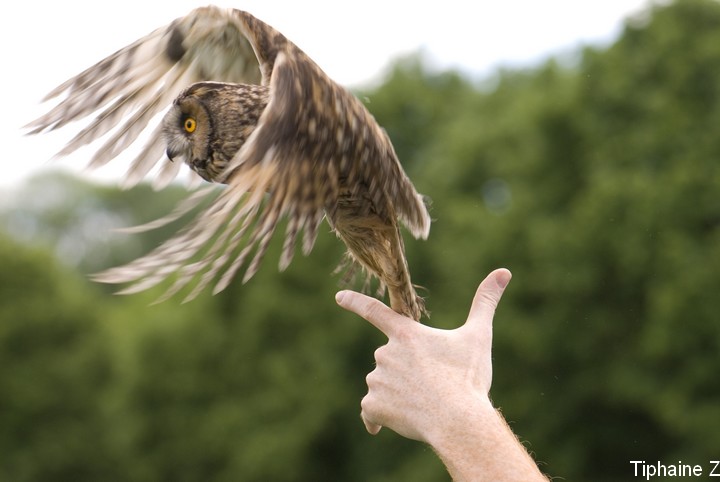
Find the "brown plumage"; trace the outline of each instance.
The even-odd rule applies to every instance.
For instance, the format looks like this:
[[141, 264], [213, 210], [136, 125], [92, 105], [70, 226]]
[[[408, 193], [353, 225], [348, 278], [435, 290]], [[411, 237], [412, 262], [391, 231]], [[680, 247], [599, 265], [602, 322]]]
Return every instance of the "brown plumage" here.
[[[196, 281], [188, 299], [216, 280], [214, 292], [224, 289], [240, 268], [248, 262], [243, 281], [250, 279], [257, 269], [280, 219], [288, 217], [280, 265], [281, 271], [291, 262], [301, 230], [303, 253], [311, 252], [323, 216], [348, 249], [347, 256], [352, 266], [360, 267], [387, 287], [392, 309], [418, 320], [425, 309], [411, 282], [399, 227], [401, 221], [415, 237], [427, 238], [431, 224], [425, 204], [402, 169], [387, 134], [357, 98], [329, 78], [308, 56], [280, 33], [246, 12], [208, 7], [198, 9], [112, 55], [51, 92], [50, 98], [66, 91], [67, 97], [48, 113], [30, 125], [33, 133], [55, 128], [105, 108], [88, 127], [79, 133], [59, 154], [67, 154], [115, 128], [115, 132], [93, 157], [91, 166], [107, 163], [135, 140], [154, 115], [175, 99], [160, 125], [131, 166], [127, 178], [129, 186], [137, 182], [160, 160], [164, 149], [168, 155], [159, 174], [160, 184], [173, 179], [181, 160], [205, 180], [227, 184], [227, 188], [181, 232], [144, 257], [96, 276], [99, 281], [114, 283], [135, 282], [123, 292], [136, 292], [173, 277], [167, 296]], [[205, 192], [201, 191], [168, 217], [145, 227], [160, 226], [188, 211]], [[131, 116], [122, 126], [117, 126], [126, 114]]]

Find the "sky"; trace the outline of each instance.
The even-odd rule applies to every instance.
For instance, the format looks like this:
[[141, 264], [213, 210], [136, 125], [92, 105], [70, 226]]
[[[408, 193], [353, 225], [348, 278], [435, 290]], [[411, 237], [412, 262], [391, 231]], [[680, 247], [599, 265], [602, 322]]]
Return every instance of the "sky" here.
[[[614, 40], [621, 31], [625, 19], [644, 10], [649, 0], [444, 0], [440, 2], [375, 0], [354, 1], [324, 0], [237, 0], [233, 2], [219, 0], [214, 4], [246, 10], [283, 33], [307, 53], [336, 81], [349, 87], [367, 86], [379, 81], [393, 59], [419, 51], [437, 69], [455, 68], [480, 81], [500, 66], [518, 68], [535, 65], [551, 55], [573, 52], [582, 45], [605, 45]], [[125, 0], [121, 2], [41, 1], [8, 1], [0, 22], [0, 43], [6, 67], [0, 78], [0, 88], [5, 95], [0, 123], [3, 140], [10, 145], [0, 179], [0, 190], [10, 190], [34, 174], [59, 166], [104, 182], [118, 182], [132, 156], [126, 152], [99, 170], [87, 173], [84, 168], [93, 151], [83, 149], [60, 161], [49, 162], [52, 156], [78, 131], [71, 126], [49, 134], [25, 136], [21, 127], [46, 111], [52, 104], [40, 104], [42, 97], [60, 83], [135, 40], [206, 3], [189, 1]]]

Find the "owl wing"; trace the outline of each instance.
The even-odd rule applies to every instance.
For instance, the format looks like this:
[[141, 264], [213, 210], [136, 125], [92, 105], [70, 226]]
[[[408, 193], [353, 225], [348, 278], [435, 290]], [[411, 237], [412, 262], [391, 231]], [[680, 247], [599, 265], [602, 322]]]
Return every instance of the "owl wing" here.
[[256, 272], [280, 220], [284, 217], [288, 218], [280, 264], [281, 271], [291, 262], [299, 234], [303, 235], [302, 249], [305, 254], [311, 251], [321, 222], [326, 212], [332, 215], [342, 191], [344, 196], [368, 196], [367, 207], [382, 218], [399, 215], [415, 236], [427, 237], [430, 222], [424, 203], [401, 168], [388, 137], [357, 98], [334, 82], [304, 53], [275, 30], [246, 13], [237, 11], [239, 22], [257, 55], [264, 81], [270, 85], [269, 101], [255, 129], [226, 168], [228, 187], [180, 233], [147, 255], [128, 264], [99, 274], [97, 281], [113, 283], [133, 283], [123, 293], [142, 291], [173, 276], [175, 280], [162, 299], [175, 293], [193, 281], [198, 281], [186, 299], [191, 299], [210, 283], [216, 280], [214, 293], [224, 289], [240, 268], [250, 259], [242, 282], [249, 280]]
[[[111, 132], [110, 136], [91, 158], [89, 167], [97, 167], [107, 163], [136, 141], [156, 115], [163, 110], [189, 85], [197, 81], [209, 80], [231, 82], [259, 83], [261, 77], [257, 59], [246, 37], [239, 27], [236, 12], [210, 6], [197, 9], [120, 50], [57, 87], [45, 97], [44, 101], [65, 95], [49, 112], [26, 126], [31, 134], [57, 129], [77, 120], [97, 114], [55, 157], [65, 156]], [[152, 130], [146, 145], [132, 162], [123, 185], [130, 187], [138, 182], [163, 158], [164, 146], [160, 125]], [[179, 170], [181, 163], [165, 162], [158, 181], [163, 184], [173, 179]]]

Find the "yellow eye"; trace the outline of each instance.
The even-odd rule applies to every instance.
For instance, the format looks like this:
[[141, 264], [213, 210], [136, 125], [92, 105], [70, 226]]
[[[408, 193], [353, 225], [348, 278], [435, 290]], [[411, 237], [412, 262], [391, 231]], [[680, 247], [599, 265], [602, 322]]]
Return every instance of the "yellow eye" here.
[[191, 117], [188, 117], [184, 122], [184, 128], [186, 132], [190, 133], [194, 132], [197, 126], [195, 119]]

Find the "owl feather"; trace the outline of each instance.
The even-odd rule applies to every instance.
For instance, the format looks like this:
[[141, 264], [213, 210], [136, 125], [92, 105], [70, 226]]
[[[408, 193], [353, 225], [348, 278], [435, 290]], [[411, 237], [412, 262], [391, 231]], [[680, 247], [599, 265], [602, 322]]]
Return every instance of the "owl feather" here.
[[[136, 185], [160, 161], [160, 184], [164, 185], [177, 174], [181, 159], [206, 180], [228, 185], [219, 193], [199, 190], [167, 216], [135, 230], [152, 229], [181, 218], [208, 196], [217, 196], [171, 239], [139, 259], [96, 275], [95, 280], [111, 283], [132, 283], [121, 292], [134, 293], [172, 279], [166, 298], [193, 284], [188, 300], [214, 282], [213, 293], [223, 290], [244, 266], [243, 283], [256, 273], [280, 221], [287, 217], [279, 270], [290, 265], [300, 237], [304, 255], [311, 251], [324, 217], [345, 245], [352, 272], [358, 268], [387, 288], [392, 309], [418, 320], [426, 311], [411, 282], [399, 223], [403, 223], [414, 237], [427, 238], [431, 222], [424, 202], [403, 170], [387, 134], [357, 98], [326, 75], [302, 50], [273, 28], [248, 13], [209, 6], [198, 9], [113, 54], [51, 91], [47, 99], [65, 95], [49, 112], [27, 126], [32, 134], [65, 127], [69, 122], [95, 114], [95, 118], [57, 154], [62, 157], [104, 136], [109, 136], [90, 160], [92, 168], [109, 162], [137, 140], [156, 115], [171, 106], [129, 168], [124, 186]], [[187, 114], [190, 105], [201, 114]]]

